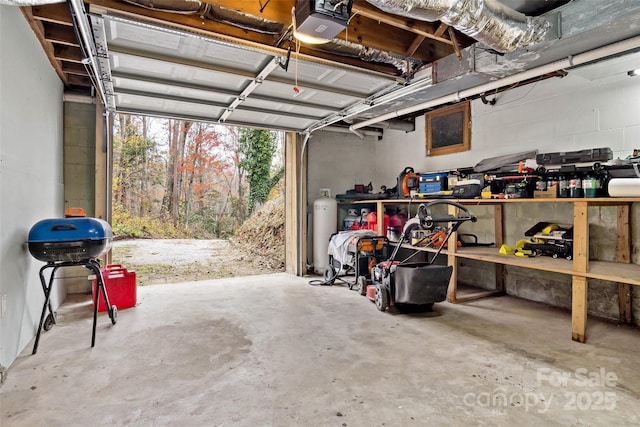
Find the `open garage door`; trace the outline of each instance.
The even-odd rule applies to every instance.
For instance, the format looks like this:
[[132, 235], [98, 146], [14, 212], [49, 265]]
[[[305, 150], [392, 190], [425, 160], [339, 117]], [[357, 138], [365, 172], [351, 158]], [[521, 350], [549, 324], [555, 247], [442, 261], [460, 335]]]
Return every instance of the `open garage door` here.
[[269, 51], [247, 43], [239, 44], [223, 38], [218, 38], [112, 15], [90, 13], [91, 26], [96, 43], [98, 60], [108, 108], [116, 112], [178, 118], [232, 125], [275, 129], [301, 132], [314, 124], [348, 107], [395, 88], [398, 84], [394, 78], [375, 73], [327, 64], [299, 56], [295, 52], [277, 49]]

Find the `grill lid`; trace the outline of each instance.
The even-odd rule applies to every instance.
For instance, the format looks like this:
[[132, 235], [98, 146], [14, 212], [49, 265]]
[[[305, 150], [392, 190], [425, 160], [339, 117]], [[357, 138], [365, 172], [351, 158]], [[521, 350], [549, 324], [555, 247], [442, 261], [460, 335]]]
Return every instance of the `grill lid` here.
[[101, 219], [82, 217], [76, 217], [72, 218], [65, 218], [45, 219], [38, 222], [31, 228], [28, 238], [28, 243], [63, 242], [68, 242], [90, 240], [103, 240], [112, 238], [112, 230], [110, 224]]

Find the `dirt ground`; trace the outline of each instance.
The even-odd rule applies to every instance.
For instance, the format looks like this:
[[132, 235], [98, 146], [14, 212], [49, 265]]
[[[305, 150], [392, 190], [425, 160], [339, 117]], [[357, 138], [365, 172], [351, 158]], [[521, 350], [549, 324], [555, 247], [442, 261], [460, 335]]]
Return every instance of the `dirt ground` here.
[[127, 269], [136, 271], [137, 284], [141, 286], [155, 284], [172, 283], [230, 277], [272, 273], [283, 271], [282, 266], [267, 259], [262, 259], [256, 255], [242, 251], [237, 245], [227, 240], [194, 240], [135, 239], [113, 241], [112, 258], [112, 264], [123, 264]]

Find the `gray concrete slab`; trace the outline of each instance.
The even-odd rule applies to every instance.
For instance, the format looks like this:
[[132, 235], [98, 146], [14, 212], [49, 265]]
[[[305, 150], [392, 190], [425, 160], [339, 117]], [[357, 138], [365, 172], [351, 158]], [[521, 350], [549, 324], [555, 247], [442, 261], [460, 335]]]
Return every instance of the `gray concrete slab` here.
[[182, 426], [377, 426], [466, 425], [501, 426], [526, 425], [639, 425], [640, 375], [640, 331], [590, 319], [586, 345], [570, 340], [570, 314], [539, 304], [505, 296], [456, 305], [440, 302], [431, 313], [398, 314], [380, 313], [370, 301], [343, 286], [315, 287], [307, 285], [307, 279], [279, 274], [138, 288], [138, 306], [120, 311], [117, 325], [112, 327], [105, 312], [99, 315], [96, 347], [90, 348], [92, 316], [90, 301], [68, 301], [59, 311], [58, 324], [42, 335], [38, 353], [33, 356], [29, 345], [9, 369], [6, 383], [0, 388], [1, 426], [175, 425]]

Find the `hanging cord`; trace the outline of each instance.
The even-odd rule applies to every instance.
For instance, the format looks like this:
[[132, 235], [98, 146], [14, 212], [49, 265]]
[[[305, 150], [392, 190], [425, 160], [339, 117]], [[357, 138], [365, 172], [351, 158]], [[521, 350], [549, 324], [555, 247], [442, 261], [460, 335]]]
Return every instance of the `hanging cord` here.
[[345, 30], [345, 41], [349, 42], [348, 36], [349, 26], [351, 21], [357, 14], [357, 12], [354, 12], [348, 20], [347, 23]]
[[300, 90], [298, 86], [298, 60], [300, 48], [300, 41], [296, 39], [295, 44], [296, 48], [295, 55], [294, 77], [294, 85], [293, 89], [296, 94], [297, 94], [301, 91]]

